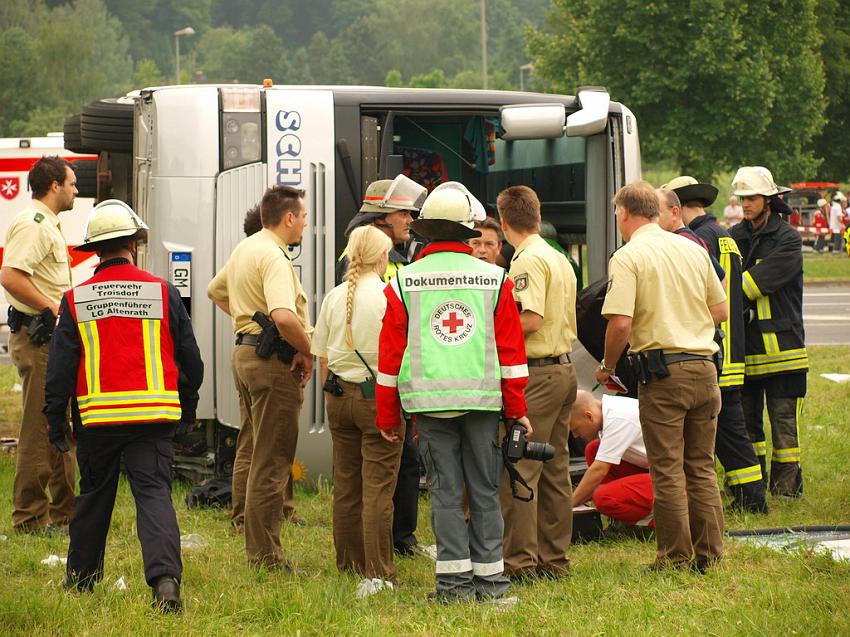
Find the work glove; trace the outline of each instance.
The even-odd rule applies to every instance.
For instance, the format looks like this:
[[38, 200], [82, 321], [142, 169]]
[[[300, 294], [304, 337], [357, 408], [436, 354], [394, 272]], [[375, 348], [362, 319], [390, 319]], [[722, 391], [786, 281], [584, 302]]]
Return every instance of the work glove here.
[[184, 435], [194, 430], [196, 423], [194, 420], [190, 421], [184, 421], [182, 420], [177, 423], [175, 431], [175, 435], [178, 436]]
[[55, 423], [49, 423], [48, 438], [50, 444], [60, 453], [66, 453], [70, 451], [69, 438], [74, 438], [71, 429], [65, 420]]

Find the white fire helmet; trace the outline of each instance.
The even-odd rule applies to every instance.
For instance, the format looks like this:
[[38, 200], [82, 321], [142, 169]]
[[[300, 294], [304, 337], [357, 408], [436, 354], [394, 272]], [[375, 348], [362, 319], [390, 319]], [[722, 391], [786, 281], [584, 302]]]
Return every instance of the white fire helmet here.
[[789, 192], [792, 189], [779, 186], [774, 182], [772, 174], [767, 168], [760, 166], [746, 166], [738, 169], [732, 183], [733, 194], [739, 197], [744, 197], [757, 195], [768, 196]]
[[92, 245], [108, 240], [136, 235], [140, 231], [147, 231], [148, 227], [138, 216], [129, 205], [122, 201], [114, 199], [109, 199], [101, 202], [92, 209], [87, 222], [85, 233], [84, 243], [75, 249], [82, 251], [95, 251], [97, 247]]
[[486, 211], [483, 205], [462, 183], [454, 181], [450, 181], [439, 185], [433, 190], [431, 194], [445, 190], [457, 190], [466, 196], [469, 200], [472, 213], [472, 221], [483, 221], [487, 216]]
[[474, 216], [473, 205], [470, 197], [457, 188], [444, 188], [440, 190], [435, 189], [426, 199], [421, 209], [419, 217], [420, 220], [442, 220], [456, 222], [468, 228], [472, 228], [474, 224]]

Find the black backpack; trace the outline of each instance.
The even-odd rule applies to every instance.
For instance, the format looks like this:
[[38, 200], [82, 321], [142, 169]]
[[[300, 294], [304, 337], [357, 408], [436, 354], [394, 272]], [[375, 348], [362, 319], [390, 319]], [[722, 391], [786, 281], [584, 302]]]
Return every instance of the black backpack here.
[[230, 508], [232, 503], [232, 476], [224, 476], [226, 477], [212, 478], [204, 481], [195, 486], [186, 496], [186, 503], [188, 508], [209, 508], [213, 507], [226, 508]]

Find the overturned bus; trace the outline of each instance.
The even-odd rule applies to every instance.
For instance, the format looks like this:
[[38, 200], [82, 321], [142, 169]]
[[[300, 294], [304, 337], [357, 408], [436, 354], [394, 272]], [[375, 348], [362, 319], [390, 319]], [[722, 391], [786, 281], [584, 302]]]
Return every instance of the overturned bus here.
[[[582, 88], [573, 96], [494, 91], [320, 86], [272, 86], [268, 80], [262, 85], [190, 85], [143, 89], [118, 100], [101, 100], [86, 107], [81, 114], [79, 144], [70, 150], [99, 153], [98, 199], [117, 197], [131, 204], [152, 229], [140, 265], [176, 284], [189, 311], [207, 370], [197, 414], [204, 425], [182, 443], [175, 469], [193, 479], [231, 473], [239, 416], [238, 396], [233, 384], [230, 362], [234, 344], [231, 321], [206, 298], [206, 286], [241, 239], [244, 216], [270, 185], [285, 184], [305, 189], [309, 224], [301, 245], [290, 254], [311, 303], [311, 317], [314, 321], [324, 295], [334, 286], [334, 265], [346, 242], [343, 230], [359, 207], [368, 183], [402, 173], [430, 188], [449, 180], [462, 181], [494, 215], [497, 194], [506, 186], [524, 184], [534, 188], [541, 200], [543, 218], [552, 223], [590, 281], [603, 275], [618, 238], [611, 200], [618, 188], [641, 177], [637, 122], [627, 107], [611, 100], [603, 87]], [[331, 437], [326, 430], [323, 392], [315, 377], [305, 390], [294, 479], [311, 481], [331, 474]]]

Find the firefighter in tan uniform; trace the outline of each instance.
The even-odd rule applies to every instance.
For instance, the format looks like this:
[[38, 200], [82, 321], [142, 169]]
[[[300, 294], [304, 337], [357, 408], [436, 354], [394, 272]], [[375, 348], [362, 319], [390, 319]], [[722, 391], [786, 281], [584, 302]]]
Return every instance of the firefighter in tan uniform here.
[[[232, 316], [236, 340], [232, 361], [235, 384], [240, 395], [242, 432], [253, 437], [253, 447], [244, 467], [234, 466], [234, 472], [247, 469], [247, 481], [234, 481], [234, 501], [244, 500], [244, 527], [247, 557], [253, 564], [290, 571], [280, 545], [281, 505], [286, 483], [290, 475], [297, 443], [298, 424], [304, 389], [312, 374], [313, 359], [310, 350], [311, 327], [307, 307], [308, 301], [288, 255], [288, 246], [299, 244], [307, 221], [303, 197], [304, 191], [285, 186], [274, 186], [265, 193], [260, 204], [263, 229], [239, 243], [225, 265], [208, 285], [208, 295], [220, 309]], [[279, 333], [269, 357], [261, 357], [256, 351], [263, 329], [252, 318], [257, 311], [271, 318]], [[244, 483], [244, 493], [236, 491]]]
[[73, 454], [59, 454], [47, 441], [47, 423], [43, 414], [49, 338], [54, 326], [61, 297], [71, 286], [71, 272], [66, 242], [60, 228], [59, 213], [72, 209], [77, 192], [74, 172], [66, 161], [57, 157], [44, 157], [32, 167], [28, 179], [33, 195], [32, 203], [12, 220], [8, 230], [0, 277], [9, 303], [10, 355], [22, 379], [23, 413], [17, 453], [17, 463], [13, 489], [13, 522], [16, 533], [51, 533], [69, 524], [74, 509], [75, 465]]
[[541, 218], [539, 199], [534, 191], [524, 185], [505, 189], [497, 198], [497, 206], [506, 240], [517, 248], [509, 270], [524, 332], [529, 375], [526, 397], [529, 418], [535, 431], [529, 440], [548, 443], [555, 447], [555, 457], [547, 463], [524, 459], [515, 465], [535, 494], [533, 501], [525, 502], [513, 498], [507, 476], [503, 480], [500, 496], [505, 525], [504, 548], [505, 573], [514, 578], [536, 576], [558, 577], [568, 573], [569, 561], [566, 555], [572, 532], [572, 491], [569, 474], [569, 452], [567, 448], [570, 410], [577, 393], [576, 375], [569, 356], [576, 336], [575, 302], [576, 298], [576, 279], [574, 271], [565, 257], [546, 243], [538, 233]]
[[612, 255], [609, 265], [609, 284], [602, 312], [607, 321], [604, 358], [595, 373], [599, 383], [607, 383], [627, 343], [630, 347], [629, 364], [638, 371], [640, 420], [654, 488], [657, 556], [650, 569], [691, 567], [702, 572], [722, 556], [723, 513], [714, 465], [715, 434], [721, 401], [713, 355], [719, 348], [713, 339], [716, 325], [727, 319], [726, 296], [705, 250], [689, 239], [666, 232], [658, 225], [659, 202], [653, 187], [644, 181], [624, 186], [614, 198], [618, 226], [626, 244]]

